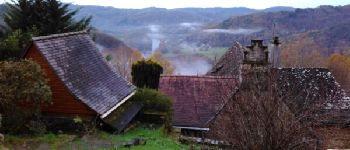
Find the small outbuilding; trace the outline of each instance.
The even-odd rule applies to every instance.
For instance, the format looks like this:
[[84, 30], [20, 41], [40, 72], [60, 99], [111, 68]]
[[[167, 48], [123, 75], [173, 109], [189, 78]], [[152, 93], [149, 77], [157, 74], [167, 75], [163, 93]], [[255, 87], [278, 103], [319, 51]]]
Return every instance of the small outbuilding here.
[[[48, 36], [34, 37], [30, 46], [25, 53], [24, 58], [31, 59], [39, 64], [46, 74], [48, 78], [48, 83], [51, 88], [52, 94], [52, 104], [49, 104], [42, 107], [43, 114], [63, 116], [98, 117], [102, 119], [106, 118], [110, 114], [129, 99], [136, 92], [136, 87], [127, 81], [111, 68], [100, 53], [97, 47], [87, 32], [73, 32], [71, 33], [57, 34]], [[135, 115], [129, 115], [129, 117], [133, 117]]]

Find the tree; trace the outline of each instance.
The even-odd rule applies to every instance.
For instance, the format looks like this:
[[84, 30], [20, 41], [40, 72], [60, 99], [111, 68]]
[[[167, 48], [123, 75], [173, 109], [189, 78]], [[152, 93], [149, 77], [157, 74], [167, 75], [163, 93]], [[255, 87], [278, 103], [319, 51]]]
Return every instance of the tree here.
[[142, 88], [147, 88], [158, 89], [159, 84], [160, 74], [162, 74], [163, 70], [162, 66], [156, 62], [155, 62], [151, 60], [144, 61], [146, 60], [142, 60], [132, 65], [132, 71], [131, 73], [132, 77], [132, 81], [137, 87]]
[[306, 95], [310, 94], [307, 89], [302, 89], [295, 87], [287, 88], [287, 91], [281, 91], [283, 85], [279, 82], [284, 82], [284, 78], [279, 78], [278, 72], [265, 70], [253, 70], [251, 71], [243, 71], [242, 74], [243, 79], [238, 91], [234, 90], [234, 96], [229, 97], [228, 101], [218, 115], [215, 120], [210, 126], [209, 136], [224, 141], [230, 145], [232, 149], [264, 149], [268, 150], [291, 149], [314, 149], [323, 145], [319, 142], [322, 137], [312, 128], [318, 126], [325, 120], [332, 118], [332, 114], [326, 115], [316, 115], [323, 107], [318, 96], [314, 97], [306, 96], [301, 98], [304, 100], [303, 106], [299, 107], [295, 107], [295, 97], [302, 96], [299, 92], [305, 90]]
[[103, 52], [105, 56], [105, 58], [117, 71], [122, 77], [129, 81], [132, 81], [131, 72], [132, 64], [143, 59], [143, 56], [140, 51], [136, 49], [131, 52], [128, 49], [124, 48], [117, 48], [119, 49], [107, 50], [106, 50]]
[[334, 75], [337, 80], [347, 91], [348, 92], [350, 92], [350, 57], [336, 53], [330, 56], [327, 62], [327, 67]]
[[37, 29], [40, 36], [52, 34], [62, 33], [83, 30], [88, 28], [90, 23], [91, 17], [86, 17], [78, 21], [74, 21], [73, 17], [79, 10], [69, 11], [69, 4], [64, 4], [57, 0], [14, 0], [13, 4], [9, 3], [5, 4], [8, 6], [8, 10], [5, 14], [4, 20], [7, 25], [13, 30], [20, 30], [25, 33], [33, 32], [33, 28]]
[[322, 56], [320, 52], [322, 52], [324, 48], [322, 47], [310, 37], [306, 35], [302, 35], [300, 39], [292, 40], [283, 44], [281, 50], [282, 48], [281, 58], [283, 66], [288, 67], [324, 67], [325, 65], [324, 60], [325, 60]]
[[175, 67], [167, 60], [161, 57], [161, 53], [159, 50], [157, 51], [151, 56], [150, 56], [149, 60], [151, 60], [160, 64], [164, 69], [164, 74], [173, 74], [175, 70]]
[[26, 48], [30, 41], [32, 36], [39, 36], [67, 32], [84, 30], [89, 28], [91, 17], [86, 17], [78, 21], [74, 21], [73, 17], [77, 12], [79, 10], [70, 11], [68, 7], [70, 4], [64, 4], [57, 0], [13, 0], [12, 3], [7, 3], [6, 5], [8, 8], [4, 16], [4, 20], [9, 28], [1, 33], [0, 52], [0, 60], [13, 59], [18, 59], [21, 55], [24, 49]]
[[21, 52], [22, 52], [20, 47], [20, 43], [21, 33], [20, 31], [15, 31], [4, 37], [0, 38], [0, 61], [3, 60], [9, 59], [16, 58], [20, 57]]
[[6, 132], [15, 133], [20, 132], [24, 130], [28, 131], [30, 127], [28, 123], [38, 119], [40, 112], [40, 106], [44, 103], [49, 103], [51, 99], [51, 92], [50, 88], [47, 84], [44, 73], [40, 66], [34, 62], [30, 60], [23, 60], [19, 61], [0, 61], [0, 111], [4, 114], [3, 123], [3, 127], [8, 131]]

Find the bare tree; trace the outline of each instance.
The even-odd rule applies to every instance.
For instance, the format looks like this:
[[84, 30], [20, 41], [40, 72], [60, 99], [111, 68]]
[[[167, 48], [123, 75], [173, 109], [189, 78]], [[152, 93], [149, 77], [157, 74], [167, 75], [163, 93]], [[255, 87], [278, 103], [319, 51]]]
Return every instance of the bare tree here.
[[324, 109], [325, 100], [333, 100], [333, 95], [318, 95], [311, 91], [307, 86], [304, 90], [299, 87], [292, 87], [300, 84], [290, 84], [289, 87], [283, 87], [286, 79], [281, 77], [278, 70], [260, 67], [241, 70], [243, 79], [240, 85], [239, 89], [218, 114], [216, 118], [210, 126], [210, 131], [207, 136], [216, 139], [224, 141], [230, 145], [234, 149], [264, 149], [268, 150], [281, 149], [317, 149], [322, 147], [320, 142], [323, 137], [318, 133], [314, 129], [329, 119], [335, 113], [324, 113]]
[[143, 57], [140, 51], [136, 50], [130, 52], [125, 49], [120, 49], [113, 53], [109, 52], [105, 52], [105, 55], [108, 62], [111, 63], [111, 64], [122, 77], [129, 81], [131, 81], [131, 68], [132, 64], [138, 61], [143, 59]]

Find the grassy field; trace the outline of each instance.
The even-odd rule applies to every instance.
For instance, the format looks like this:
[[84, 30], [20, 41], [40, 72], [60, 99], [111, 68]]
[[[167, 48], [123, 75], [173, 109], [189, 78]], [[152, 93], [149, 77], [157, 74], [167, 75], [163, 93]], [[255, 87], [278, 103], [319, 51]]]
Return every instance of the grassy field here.
[[182, 49], [178, 51], [180, 52], [178, 53], [169, 52], [162, 55], [162, 56], [166, 58], [169, 57], [175, 57], [177, 55], [199, 55], [212, 61], [218, 60], [227, 50], [229, 48], [225, 47], [214, 47], [210, 48], [206, 49], [208, 50], [194, 51], [186, 49]]
[[227, 50], [229, 48], [223, 47], [213, 47], [215, 48], [210, 48], [206, 51], [199, 51], [198, 54], [210, 59], [210, 60], [214, 61], [220, 59], [224, 54]]
[[[48, 134], [37, 136], [15, 136], [5, 135], [5, 144], [0, 149], [41, 149], [45, 150], [48, 149], [61, 149], [68, 150], [72, 149], [87, 150], [93, 149], [102, 150], [112, 150], [117, 149], [123, 150], [127, 150], [130, 148], [124, 148], [122, 145], [135, 138], [142, 138], [146, 139], [146, 144], [131, 147], [131, 149], [136, 150], [173, 150], [190, 149], [191, 145], [186, 145], [179, 143], [175, 135], [167, 135], [163, 133], [161, 128], [152, 129], [139, 126], [123, 134], [115, 135], [100, 131], [96, 131], [95, 133], [87, 135], [81, 135], [57, 134]], [[197, 145], [193, 148], [199, 149]]]

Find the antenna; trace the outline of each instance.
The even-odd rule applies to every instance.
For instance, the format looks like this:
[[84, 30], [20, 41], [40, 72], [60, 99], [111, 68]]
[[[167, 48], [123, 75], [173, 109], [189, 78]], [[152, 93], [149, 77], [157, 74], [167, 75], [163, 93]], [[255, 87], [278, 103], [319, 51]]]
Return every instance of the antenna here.
[[276, 23], [274, 22], [273, 24], [272, 35], [274, 39], [275, 35]]

